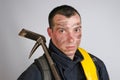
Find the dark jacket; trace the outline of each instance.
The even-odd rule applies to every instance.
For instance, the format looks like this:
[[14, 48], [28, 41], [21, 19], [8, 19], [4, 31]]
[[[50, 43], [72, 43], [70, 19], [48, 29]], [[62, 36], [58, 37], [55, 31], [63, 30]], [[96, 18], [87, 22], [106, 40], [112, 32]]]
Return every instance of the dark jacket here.
[[[53, 60], [60, 75], [62, 79], [63, 80], [86, 80], [86, 79], [82, 66], [80, 62], [84, 59], [83, 57], [78, 50], [76, 51], [75, 56], [73, 61], [65, 55], [58, 49], [54, 46], [52, 42], [50, 42], [49, 49], [51, 52], [51, 54], [50, 54]], [[43, 77], [41, 72], [40, 69], [39, 70], [37, 66], [34, 62], [27, 70], [26, 68], [26, 72], [25, 70], [18, 79], [19, 80], [42, 80], [42, 76]], [[101, 60], [94, 56], [90, 54], [90, 55], [92, 58], [96, 66], [98, 73], [99, 80], [109, 80], [109, 78], [106, 68], [104, 64]]]

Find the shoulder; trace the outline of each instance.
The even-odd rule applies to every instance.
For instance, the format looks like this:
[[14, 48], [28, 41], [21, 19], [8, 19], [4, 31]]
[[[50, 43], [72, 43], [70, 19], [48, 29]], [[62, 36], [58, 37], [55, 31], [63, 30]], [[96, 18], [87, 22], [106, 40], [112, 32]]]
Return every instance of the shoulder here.
[[100, 69], [105, 68], [105, 65], [103, 61], [99, 58], [89, 53], [92, 59], [96, 66], [98, 70], [102, 70]]
[[89, 53], [91, 57], [97, 68], [100, 73], [105, 72], [107, 72], [106, 66], [103, 61], [99, 58]]
[[93, 61], [94, 62], [98, 72], [100, 80], [109, 80], [109, 79], [108, 73], [106, 67], [103, 61], [97, 57], [89, 53]]
[[42, 80], [41, 77], [41, 73], [36, 64], [34, 63], [30, 65], [20, 76], [17, 80]]
[[105, 65], [103, 61], [99, 58], [89, 53], [89, 54], [96, 65], [102, 66]]

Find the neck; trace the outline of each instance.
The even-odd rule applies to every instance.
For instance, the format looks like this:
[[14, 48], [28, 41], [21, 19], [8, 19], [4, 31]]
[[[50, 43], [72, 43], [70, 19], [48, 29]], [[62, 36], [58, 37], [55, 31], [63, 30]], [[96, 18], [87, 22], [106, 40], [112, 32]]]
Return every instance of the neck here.
[[74, 59], [74, 55], [70, 56], [68, 56], [72, 61]]

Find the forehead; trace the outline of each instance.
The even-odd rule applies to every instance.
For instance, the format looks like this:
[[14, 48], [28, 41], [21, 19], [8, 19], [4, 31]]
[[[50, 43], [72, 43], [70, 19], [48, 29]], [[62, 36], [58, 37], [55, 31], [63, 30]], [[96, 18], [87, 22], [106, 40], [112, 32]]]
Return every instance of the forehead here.
[[79, 24], [77, 23], [81, 24], [81, 20], [79, 15], [77, 14], [74, 15], [70, 17], [67, 17], [63, 15], [62, 15], [59, 14], [55, 15], [53, 19], [53, 23], [54, 25], [59, 24], [67, 25], [68, 24]]

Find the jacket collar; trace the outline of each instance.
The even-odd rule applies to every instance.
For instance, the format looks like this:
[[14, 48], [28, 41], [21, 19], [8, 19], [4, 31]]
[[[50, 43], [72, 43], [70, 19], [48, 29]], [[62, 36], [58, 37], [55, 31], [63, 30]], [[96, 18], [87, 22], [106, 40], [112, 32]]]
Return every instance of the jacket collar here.
[[54, 45], [50, 39], [49, 48], [50, 52], [51, 50], [51, 55], [53, 60], [56, 64], [57, 65], [58, 65], [63, 68], [66, 69], [67, 68], [71, 68], [71, 70], [74, 66], [74, 65], [83, 60], [83, 57], [78, 50], [76, 51], [75, 55], [74, 60], [72, 60], [68, 57]]

